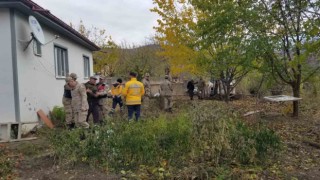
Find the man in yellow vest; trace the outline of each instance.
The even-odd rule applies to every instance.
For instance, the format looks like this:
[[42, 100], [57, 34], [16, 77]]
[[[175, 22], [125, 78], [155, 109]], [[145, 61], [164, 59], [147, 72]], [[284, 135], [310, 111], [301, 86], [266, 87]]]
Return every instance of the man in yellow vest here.
[[137, 122], [140, 116], [141, 103], [141, 99], [145, 92], [144, 87], [144, 85], [136, 79], [137, 74], [133, 72], [130, 72], [129, 77], [130, 75], [130, 81], [126, 82], [125, 86], [122, 92], [122, 94], [125, 98], [127, 107], [128, 109], [128, 117], [129, 121], [132, 119], [134, 111], [135, 113], [135, 119]]

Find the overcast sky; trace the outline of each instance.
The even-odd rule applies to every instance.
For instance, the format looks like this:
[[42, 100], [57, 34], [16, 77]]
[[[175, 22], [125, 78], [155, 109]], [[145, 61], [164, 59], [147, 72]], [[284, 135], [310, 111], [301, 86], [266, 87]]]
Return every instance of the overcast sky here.
[[82, 19], [86, 26], [92, 27], [92, 25], [101, 29], [105, 29], [110, 36], [118, 43], [125, 42], [131, 44], [139, 45], [144, 43], [146, 38], [154, 35], [153, 26], [157, 25], [156, 21], [158, 17], [155, 13], [150, 12], [150, 8], [154, 7], [151, 0], [32, 0], [36, 3], [46, 9], [50, 10], [50, 12], [68, 24], [71, 22], [77, 26]]

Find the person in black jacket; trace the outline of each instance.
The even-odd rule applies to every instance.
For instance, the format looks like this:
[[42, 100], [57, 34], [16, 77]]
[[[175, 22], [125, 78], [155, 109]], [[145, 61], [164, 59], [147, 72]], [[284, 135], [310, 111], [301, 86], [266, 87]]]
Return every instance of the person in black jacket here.
[[91, 76], [88, 82], [84, 84], [87, 90], [87, 98], [89, 106], [89, 108], [86, 120], [88, 123], [89, 119], [89, 117], [92, 113], [93, 117], [93, 120], [94, 124], [100, 124], [101, 122], [101, 118], [99, 112], [99, 97], [98, 99], [99, 94], [98, 89], [96, 85], [96, 83], [97, 77], [93, 76]]
[[193, 85], [197, 83], [193, 82], [195, 81], [191, 79], [188, 83], [187, 85], [188, 93], [191, 101], [192, 100], [193, 100], [195, 86]]

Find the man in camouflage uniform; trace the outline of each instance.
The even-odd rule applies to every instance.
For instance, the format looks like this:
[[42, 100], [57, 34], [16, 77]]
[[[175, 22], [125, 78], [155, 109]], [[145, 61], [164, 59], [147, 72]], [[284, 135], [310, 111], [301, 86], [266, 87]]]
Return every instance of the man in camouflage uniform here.
[[151, 86], [149, 78], [150, 77], [149, 73], [146, 73], [142, 81], [142, 82], [144, 86], [145, 93], [142, 100], [144, 105], [146, 106], [144, 107], [148, 107], [149, 105], [149, 103], [151, 95]]
[[70, 77], [68, 77], [65, 79], [66, 83], [64, 86], [64, 92], [63, 96], [62, 101], [64, 107], [65, 113], [65, 118], [66, 124], [69, 130], [75, 127], [74, 116], [72, 107], [72, 103], [71, 88], [68, 84], [68, 80], [69, 82], [72, 78]]
[[172, 112], [172, 94], [173, 90], [171, 82], [169, 80], [169, 76], [167, 75], [165, 75], [165, 79], [160, 85], [160, 94], [163, 99], [164, 105], [164, 110], [170, 112]]
[[99, 81], [97, 84], [97, 87], [99, 95], [98, 98], [99, 111], [99, 115], [103, 121], [104, 120], [105, 120], [107, 116], [107, 110], [108, 112], [107, 105], [107, 95], [110, 88], [109, 87], [105, 81], [105, 77], [101, 75], [100, 74]]
[[71, 103], [73, 109], [75, 125], [78, 127], [87, 128], [89, 128], [89, 124], [86, 121], [86, 119], [89, 107], [88, 104], [87, 100], [86, 89], [84, 85], [79, 83], [73, 79], [69, 77], [66, 80], [71, 89], [72, 102]]
[[205, 82], [201, 76], [200, 79], [198, 83], [198, 98], [202, 100], [203, 98], [204, 100], [205, 90], [205, 86], [206, 86]]

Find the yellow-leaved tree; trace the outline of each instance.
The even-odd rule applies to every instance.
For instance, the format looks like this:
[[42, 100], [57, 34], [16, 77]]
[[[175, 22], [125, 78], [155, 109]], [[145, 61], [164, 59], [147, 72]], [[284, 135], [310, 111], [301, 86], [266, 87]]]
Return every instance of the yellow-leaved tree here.
[[177, 77], [184, 73], [195, 74], [199, 75], [204, 71], [199, 71], [198, 65], [196, 61], [198, 55], [198, 51], [193, 48], [194, 42], [196, 42], [196, 36], [193, 36], [194, 32], [194, 28], [196, 24], [196, 17], [195, 12], [193, 8], [187, 1], [183, 0], [153, 0], [153, 2], [156, 6], [150, 10], [156, 13], [161, 17], [157, 21], [159, 25], [153, 28], [156, 30], [156, 39], [159, 43], [163, 51], [159, 52], [159, 54], [167, 59], [169, 63], [172, 75]]

